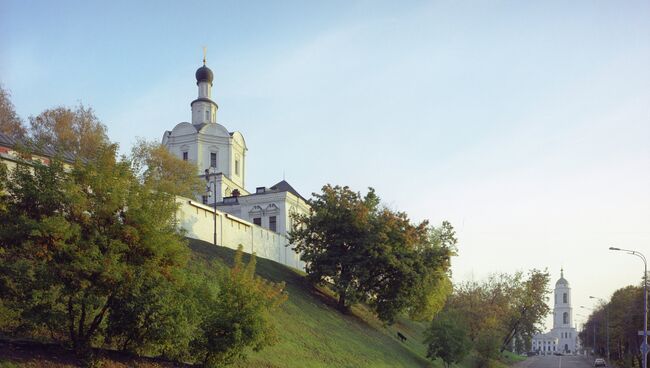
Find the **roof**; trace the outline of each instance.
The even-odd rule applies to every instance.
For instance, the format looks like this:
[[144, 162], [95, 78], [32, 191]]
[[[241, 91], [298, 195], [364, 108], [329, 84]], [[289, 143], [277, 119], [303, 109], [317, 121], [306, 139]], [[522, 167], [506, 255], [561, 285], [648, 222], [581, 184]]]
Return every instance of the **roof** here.
[[195, 76], [197, 81], [197, 86], [200, 82], [204, 81], [206, 81], [211, 84], [212, 84], [213, 80], [213, 73], [205, 64], [196, 70]]
[[304, 201], [307, 202], [307, 201], [303, 196], [299, 194], [297, 190], [290, 185], [286, 180], [283, 180], [270, 187], [269, 189], [280, 192], [290, 192]]
[[24, 148], [28, 150], [37, 155], [48, 157], [60, 157], [63, 161], [70, 162], [74, 162], [76, 159], [76, 155], [70, 152], [65, 152], [61, 153], [49, 146], [38, 145], [33, 142], [29, 140], [22, 140], [16, 139], [5, 134], [0, 133], [0, 146], [2, 146], [16, 149], [17, 148]]

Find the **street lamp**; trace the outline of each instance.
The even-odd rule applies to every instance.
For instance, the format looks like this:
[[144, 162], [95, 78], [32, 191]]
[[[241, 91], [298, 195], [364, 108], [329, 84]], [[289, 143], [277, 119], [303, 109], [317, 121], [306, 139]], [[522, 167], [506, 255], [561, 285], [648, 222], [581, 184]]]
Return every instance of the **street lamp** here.
[[[213, 200], [213, 210], [214, 208], [213, 217], [213, 226], [214, 230], [213, 237], [213, 245], [217, 246], [217, 228], [216, 224], [217, 194], [217, 185], [215, 177], [217, 174], [216, 167], [211, 167], [204, 170], [205, 174], [205, 179], [208, 184], [206, 188], [206, 193], [207, 191], [208, 196], [212, 196]], [[213, 180], [211, 182], [210, 179], [212, 176]]]
[[609, 338], [609, 306], [607, 302], [603, 299], [598, 297], [590, 296], [589, 297], [590, 299], [594, 299], [598, 300], [602, 303], [603, 303], [605, 308], [606, 314], [606, 350], [607, 360], [609, 363], [610, 359], [610, 355]]
[[[596, 330], [595, 321], [594, 319], [593, 328], [593, 340], [592, 353], [595, 357], [596, 345]], [[583, 306], [581, 306], [579, 307], [593, 312], [593, 310], [594, 309]]]
[[648, 351], [647, 334], [647, 311], [648, 313], [647, 304], [647, 261], [644, 255], [637, 251], [625, 249], [614, 247], [609, 247], [609, 250], [626, 252], [627, 254], [634, 255], [642, 259], [644, 263], [644, 328], [643, 341], [641, 349], [643, 356], [643, 364], [642, 368], [647, 368], [647, 355]]

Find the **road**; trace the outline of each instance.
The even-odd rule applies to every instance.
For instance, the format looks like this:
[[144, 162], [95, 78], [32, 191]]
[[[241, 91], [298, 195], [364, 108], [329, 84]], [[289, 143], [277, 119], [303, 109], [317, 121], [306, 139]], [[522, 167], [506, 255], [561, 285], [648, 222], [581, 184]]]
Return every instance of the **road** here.
[[589, 356], [589, 358], [582, 356], [535, 356], [529, 358], [522, 362], [515, 365], [514, 368], [588, 368], [593, 367], [593, 362]]

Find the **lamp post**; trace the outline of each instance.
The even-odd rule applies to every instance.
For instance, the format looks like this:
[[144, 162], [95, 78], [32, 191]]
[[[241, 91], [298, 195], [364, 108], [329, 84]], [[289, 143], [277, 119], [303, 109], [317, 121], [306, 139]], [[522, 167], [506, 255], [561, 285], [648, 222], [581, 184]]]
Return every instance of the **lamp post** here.
[[[217, 174], [215, 166], [204, 170], [205, 174], [205, 179], [208, 184], [206, 190], [208, 196], [212, 196], [213, 200], [213, 210], [214, 208], [213, 217], [213, 227], [214, 231], [213, 236], [213, 245], [217, 246], [217, 230], [216, 219], [217, 197], [216, 189], [217, 184], [215, 179], [214, 179]], [[212, 176], [213, 180], [211, 182], [210, 179]]]
[[647, 334], [648, 336], [647, 327], [647, 311], [648, 313], [647, 304], [647, 261], [644, 255], [637, 251], [625, 249], [614, 247], [610, 247], [609, 250], [626, 252], [627, 254], [634, 255], [642, 259], [644, 263], [644, 323], [643, 338], [643, 342], [641, 346], [641, 350], [643, 355], [643, 363], [642, 368], [647, 368], [647, 355], [648, 351]]
[[605, 308], [606, 314], [606, 350], [607, 360], [609, 363], [610, 359], [610, 355], [609, 338], [609, 306], [607, 302], [603, 299], [598, 297], [590, 296], [589, 297], [590, 299], [594, 299], [598, 300], [602, 303], [603, 303]]
[[[593, 328], [593, 338], [592, 353], [595, 357], [596, 345], [596, 330], [595, 321], [594, 319]], [[583, 306], [581, 306], [579, 307], [593, 312], [593, 310], [594, 309]]]

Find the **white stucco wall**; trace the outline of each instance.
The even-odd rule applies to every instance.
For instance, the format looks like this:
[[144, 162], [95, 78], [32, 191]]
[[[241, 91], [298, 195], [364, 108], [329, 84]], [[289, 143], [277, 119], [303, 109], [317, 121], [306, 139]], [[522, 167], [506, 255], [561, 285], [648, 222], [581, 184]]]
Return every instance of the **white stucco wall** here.
[[[217, 123], [206, 124], [197, 132], [196, 127], [184, 121], [176, 125], [170, 133], [164, 135], [162, 143], [168, 148], [171, 153], [182, 159], [182, 152], [188, 152], [188, 161], [195, 163], [197, 167], [197, 175], [203, 175], [205, 169], [209, 168], [211, 163], [211, 153], [215, 153], [217, 157], [217, 171], [222, 173], [226, 176], [241, 189], [245, 188], [246, 153], [247, 149], [243, 136], [238, 132], [233, 132], [232, 137], [225, 127]], [[239, 166], [237, 171], [237, 161]]]
[[252, 223], [254, 218], [258, 216], [261, 220], [261, 227], [268, 229], [270, 226], [270, 216], [276, 216], [276, 232], [285, 235], [292, 229], [292, 224], [291, 213], [309, 214], [309, 206], [301, 199], [289, 192], [267, 192], [265, 193], [238, 197], [238, 205], [230, 205], [220, 206], [219, 210], [228, 213]]
[[[300, 259], [298, 254], [289, 247], [287, 238], [283, 235], [266, 229], [227, 213], [217, 210], [217, 245], [235, 249], [241, 244], [245, 252], [254, 253], [259, 257], [272, 260], [297, 269], [303, 270], [305, 265]], [[177, 197], [179, 208], [177, 215], [179, 226], [185, 230], [188, 237], [212, 243], [214, 230], [213, 209], [190, 199], [182, 197]]]

